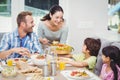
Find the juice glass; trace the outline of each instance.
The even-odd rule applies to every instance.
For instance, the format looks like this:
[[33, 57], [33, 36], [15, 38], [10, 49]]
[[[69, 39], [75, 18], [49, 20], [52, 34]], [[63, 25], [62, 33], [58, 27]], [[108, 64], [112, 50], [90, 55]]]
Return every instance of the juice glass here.
[[65, 68], [65, 62], [61, 62], [63, 61], [59, 62], [59, 70], [64, 70]]
[[8, 59], [7, 62], [7, 63], [8, 66], [12, 66], [13, 64], [13, 60], [12, 59]]

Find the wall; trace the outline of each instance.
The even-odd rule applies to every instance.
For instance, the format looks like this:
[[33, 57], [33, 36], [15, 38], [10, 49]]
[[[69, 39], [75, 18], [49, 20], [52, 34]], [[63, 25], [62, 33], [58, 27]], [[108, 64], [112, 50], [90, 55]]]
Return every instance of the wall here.
[[21, 13], [19, 12], [24, 11], [24, 0], [11, 0], [11, 8], [12, 6], [11, 10], [12, 22], [12, 30], [14, 30], [17, 26], [16, 20], [18, 13]]
[[[64, 11], [64, 16], [67, 22], [69, 29], [68, 44], [72, 45], [75, 49], [75, 53], [77, 53], [81, 51], [84, 39], [87, 37], [96, 36], [102, 36], [106, 37], [105, 35], [109, 36], [110, 38], [110, 39], [114, 39], [114, 38], [118, 40], [118, 39], [120, 40], [118, 37], [119, 36], [113, 37], [114, 35], [114, 33], [113, 33], [110, 34], [108, 33], [107, 29], [107, 25], [108, 21], [107, 23], [108, 16], [107, 18], [108, 9], [107, 11], [108, 7], [108, 3], [107, 0], [60, 0], [60, 5], [63, 7]], [[12, 15], [12, 19], [10, 19], [9, 22], [12, 20], [12, 27], [13, 25], [12, 29], [14, 29], [16, 26], [16, 17], [19, 12], [23, 10], [24, 10], [24, 0], [19, 0], [21, 1], [16, 0], [12, 0], [12, 5], [16, 5], [14, 6], [12, 6], [12, 11], [13, 11]], [[4, 30], [2, 31], [6, 30], [6, 28], [1, 30]], [[6, 24], [9, 25], [11, 26], [11, 24]], [[11, 30], [10, 27], [9, 29]], [[112, 34], [112, 38], [111, 35], [111, 34]], [[117, 34], [116, 32], [115, 34]]]
[[69, 5], [66, 7], [68, 7], [66, 11], [66, 8], [64, 8], [65, 10], [63, 11], [68, 12], [65, 14], [68, 14], [67, 20], [69, 28], [68, 44], [72, 45], [75, 49], [75, 53], [79, 53], [81, 51], [83, 43], [83, 40], [87, 37], [91, 37], [92, 35], [92, 37], [97, 35], [98, 37], [97, 33], [103, 33], [107, 31], [107, 9], [108, 5], [107, 4], [107, 0], [68, 0], [66, 4]]

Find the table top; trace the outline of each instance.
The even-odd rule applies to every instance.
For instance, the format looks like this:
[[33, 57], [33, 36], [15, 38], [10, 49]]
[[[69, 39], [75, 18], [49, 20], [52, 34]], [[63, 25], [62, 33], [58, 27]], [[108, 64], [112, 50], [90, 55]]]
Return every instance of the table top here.
[[[66, 66], [65, 70], [59, 71], [61, 70], [57, 70], [57, 75], [55, 76], [50, 76], [55, 78], [52, 80], [76, 80], [74, 79], [70, 79], [64, 74], [66, 70], [67, 71], [72, 70], [70, 71], [78, 69], [81, 69], [76, 67], [70, 66]], [[17, 76], [13, 78], [6, 78], [2, 77], [1, 73], [0, 75], [0, 79], [3, 80], [31, 80], [29, 79], [28, 78], [28, 77], [24, 75], [20, 74]], [[89, 71], [93, 76], [95, 78], [90, 79], [91, 80], [102, 80], [100, 78], [93, 73]], [[88, 79], [88, 80], [89, 80], [89, 79]]]

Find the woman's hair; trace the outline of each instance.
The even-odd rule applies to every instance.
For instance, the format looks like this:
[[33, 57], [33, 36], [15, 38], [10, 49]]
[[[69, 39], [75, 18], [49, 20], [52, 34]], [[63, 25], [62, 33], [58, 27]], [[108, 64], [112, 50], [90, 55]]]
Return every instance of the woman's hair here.
[[114, 73], [114, 80], [117, 80], [118, 76], [118, 71], [116, 66], [117, 64], [120, 68], [120, 49], [118, 47], [114, 46], [106, 46], [108, 47], [104, 47], [102, 50], [103, 55], [110, 58], [111, 62], [110, 61], [110, 66], [112, 70]]
[[101, 44], [100, 39], [87, 38], [84, 40], [84, 44], [86, 45], [88, 51], [89, 50], [90, 51], [90, 55], [93, 56], [97, 56], [100, 48], [101, 46]]
[[[51, 20], [50, 15], [51, 14], [52, 15], [59, 11], [61, 11], [63, 14], [64, 12], [61, 6], [57, 5], [53, 5], [50, 9], [48, 14], [45, 15], [41, 20], [41, 21], [50, 20]], [[64, 19], [63, 18], [63, 20], [64, 20]]]

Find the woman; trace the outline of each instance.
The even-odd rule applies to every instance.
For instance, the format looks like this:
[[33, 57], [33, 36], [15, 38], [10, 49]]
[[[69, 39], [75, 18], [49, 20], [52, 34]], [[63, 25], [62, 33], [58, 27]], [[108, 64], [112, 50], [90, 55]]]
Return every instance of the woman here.
[[49, 13], [42, 18], [38, 25], [38, 29], [37, 32], [39, 39], [39, 40], [43, 45], [47, 45], [52, 43], [53, 41], [57, 41], [61, 43], [66, 43], [67, 38], [68, 34], [68, 27], [65, 26], [65, 22], [63, 18], [63, 14], [64, 14], [63, 10], [59, 5], [55, 5], [51, 7]]

